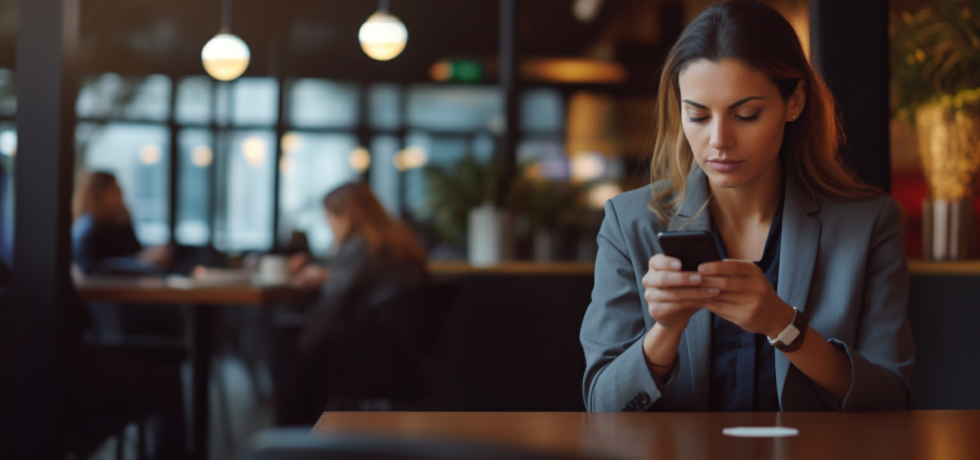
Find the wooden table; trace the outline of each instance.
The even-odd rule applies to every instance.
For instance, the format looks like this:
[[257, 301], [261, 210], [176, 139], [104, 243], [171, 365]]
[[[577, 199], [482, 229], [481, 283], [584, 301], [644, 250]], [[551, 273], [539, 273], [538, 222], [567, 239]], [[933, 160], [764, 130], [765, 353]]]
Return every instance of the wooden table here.
[[287, 286], [266, 287], [247, 285], [213, 286], [196, 285], [188, 280], [141, 277], [125, 277], [100, 276], [75, 278], [75, 287], [80, 297], [86, 301], [108, 301], [129, 304], [180, 304], [190, 306], [191, 317], [192, 411], [193, 455], [200, 460], [208, 457], [209, 385], [212, 353], [210, 333], [213, 327], [215, 309], [224, 307], [265, 305], [291, 303], [314, 300], [318, 289], [300, 289]]
[[[980, 411], [897, 411], [893, 412], [814, 413], [799, 412], [769, 413], [487, 413], [393, 413], [371, 412], [324, 413], [312, 433], [361, 433], [470, 441], [558, 454], [584, 455], [595, 458], [644, 459], [858, 459], [980, 459]], [[736, 438], [722, 435], [723, 428], [739, 426], [772, 426], [777, 425], [798, 428], [799, 436], [784, 438]]]

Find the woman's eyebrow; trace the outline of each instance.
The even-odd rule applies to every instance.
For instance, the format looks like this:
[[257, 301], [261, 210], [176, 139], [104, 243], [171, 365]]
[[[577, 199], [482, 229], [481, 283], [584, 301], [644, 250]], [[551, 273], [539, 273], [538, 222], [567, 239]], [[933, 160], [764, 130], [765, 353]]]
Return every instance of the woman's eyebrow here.
[[[764, 100], [766, 97], [754, 96], [750, 96], [729, 105], [728, 109], [733, 109], [738, 107], [752, 100]], [[699, 108], [707, 110], [708, 108], [701, 104], [685, 99], [681, 101], [683, 102]]]

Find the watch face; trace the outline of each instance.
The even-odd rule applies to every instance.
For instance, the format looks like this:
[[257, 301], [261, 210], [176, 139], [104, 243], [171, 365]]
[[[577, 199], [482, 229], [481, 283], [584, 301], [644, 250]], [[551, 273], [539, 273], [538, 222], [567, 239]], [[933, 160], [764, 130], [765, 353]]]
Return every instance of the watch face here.
[[784, 345], [788, 345], [794, 342], [799, 335], [800, 335], [800, 331], [794, 326], [790, 326], [785, 332], [785, 337], [780, 338], [780, 340]]

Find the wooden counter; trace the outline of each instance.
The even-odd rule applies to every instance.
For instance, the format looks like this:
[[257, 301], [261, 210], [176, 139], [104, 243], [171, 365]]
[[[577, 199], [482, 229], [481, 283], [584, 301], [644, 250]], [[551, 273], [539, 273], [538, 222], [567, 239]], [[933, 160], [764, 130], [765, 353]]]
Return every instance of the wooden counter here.
[[[571, 274], [580, 275], [593, 273], [594, 264], [590, 262], [559, 262], [539, 263], [527, 261], [520, 261], [506, 262], [490, 267], [474, 267], [465, 262], [434, 262], [429, 265], [431, 273], [438, 275], [459, 275], [482, 274], [511, 275], [556, 275]], [[941, 262], [918, 259], [908, 260], [910, 275], [915, 276], [980, 276], [980, 260], [950, 261]]]
[[[980, 459], [980, 443], [976, 436], [980, 429], [980, 411], [889, 411], [841, 413], [826, 412], [690, 413], [530, 413], [508, 412], [477, 413], [469, 412], [437, 413], [388, 412], [324, 413], [313, 430], [313, 435], [367, 435], [396, 436], [402, 439], [443, 439], [523, 449], [548, 455], [584, 455], [593, 458], [614, 458], [627, 460], [664, 459], [854, 459]], [[723, 429], [736, 426], [783, 426], [799, 429], [799, 435], [785, 438], [737, 438], [723, 435]]]

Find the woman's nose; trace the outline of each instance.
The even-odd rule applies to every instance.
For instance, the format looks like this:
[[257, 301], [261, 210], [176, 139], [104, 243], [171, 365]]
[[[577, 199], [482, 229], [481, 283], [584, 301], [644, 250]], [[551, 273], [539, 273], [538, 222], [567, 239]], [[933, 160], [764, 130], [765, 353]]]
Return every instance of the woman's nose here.
[[722, 117], [714, 117], [714, 118], [711, 128], [711, 136], [709, 142], [709, 146], [717, 150], [725, 150], [733, 148], [735, 143], [735, 138], [731, 130], [730, 123]]

